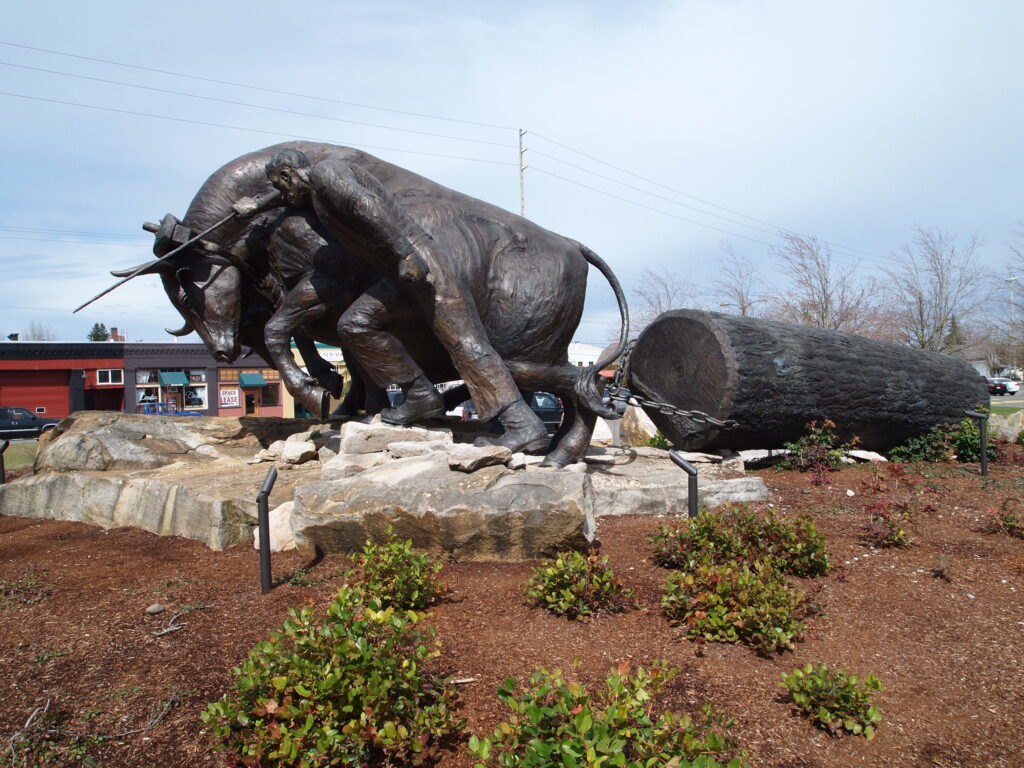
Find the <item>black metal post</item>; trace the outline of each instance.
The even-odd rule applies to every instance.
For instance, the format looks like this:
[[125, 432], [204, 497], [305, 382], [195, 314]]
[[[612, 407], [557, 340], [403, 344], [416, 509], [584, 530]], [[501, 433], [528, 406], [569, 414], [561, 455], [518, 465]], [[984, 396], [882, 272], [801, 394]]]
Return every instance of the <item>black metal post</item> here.
[[262, 487], [257, 498], [258, 510], [258, 532], [260, 563], [260, 573], [261, 593], [265, 594], [270, 591], [272, 583], [269, 520], [268, 498], [277, 478], [278, 473], [276, 466], [272, 466], [267, 474]]
[[698, 471], [695, 466], [683, 458], [679, 452], [673, 449], [669, 451], [669, 457], [673, 462], [687, 473], [688, 477], [688, 518], [692, 519], [696, 517], [698, 513]]
[[988, 415], [972, 410], [965, 410], [964, 414], [977, 422], [979, 428], [980, 450], [981, 475], [987, 477], [988, 473], [987, 440], [987, 425]]
[[4, 440], [0, 445], [0, 484], [4, 484], [6, 475], [5, 464], [3, 454], [6, 451], [10, 444], [9, 440]]

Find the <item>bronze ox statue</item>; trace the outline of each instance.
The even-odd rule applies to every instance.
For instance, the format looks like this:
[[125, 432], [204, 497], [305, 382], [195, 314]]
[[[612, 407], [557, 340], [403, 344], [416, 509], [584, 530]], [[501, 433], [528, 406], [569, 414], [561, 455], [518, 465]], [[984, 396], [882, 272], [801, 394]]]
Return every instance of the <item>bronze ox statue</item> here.
[[[616, 419], [617, 409], [601, 401], [597, 372], [620, 356], [628, 333], [628, 313], [620, 285], [605, 263], [584, 246], [497, 207], [446, 188], [420, 176], [354, 149], [311, 142], [289, 142], [238, 157], [214, 173], [200, 188], [181, 222], [166, 216], [157, 234], [156, 260], [114, 275], [160, 274], [167, 295], [186, 323], [175, 335], [197, 332], [215, 358], [226, 363], [237, 359], [244, 344], [253, 348], [280, 372], [287, 391], [323, 420], [329, 393], [338, 395], [341, 383], [336, 373], [317, 356], [311, 339], [343, 347], [350, 370], [362, 370], [377, 385], [389, 384], [387, 371], [412, 369], [433, 383], [469, 377], [455, 368], [452, 349], [462, 352], [460, 338], [439, 339], [433, 314], [449, 311], [439, 292], [424, 299], [404, 282], [405, 261], [393, 275], [375, 268], [374, 255], [427, 243], [461, 304], [464, 296], [474, 306], [457, 310], [478, 323], [486, 337], [478, 342], [468, 327], [465, 342], [472, 349], [490, 344], [519, 390], [547, 390], [561, 397], [566, 410], [561, 428], [544, 447], [547, 463], [560, 466], [579, 459], [587, 449], [597, 415]], [[623, 318], [619, 347], [586, 369], [568, 364], [567, 349], [583, 312], [587, 272], [592, 263], [610, 281]], [[291, 150], [315, 169], [340, 167], [350, 178], [326, 215], [320, 202], [297, 198], [285, 184], [283, 197], [272, 187], [266, 165], [284, 150]], [[308, 373], [296, 365], [289, 348], [294, 337]], [[193, 234], [220, 225], [208, 234], [169, 256]], [[247, 217], [237, 215], [240, 200], [255, 200]], [[379, 389], [362, 381], [370, 399], [380, 403]], [[375, 308], [372, 318], [351, 311], [369, 303]], [[347, 400], [347, 413], [367, 403]], [[432, 273], [421, 284], [431, 291]], [[368, 339], [388, 339], [375, 347]], [[409, 361], [395, 368], [396, 357]]]

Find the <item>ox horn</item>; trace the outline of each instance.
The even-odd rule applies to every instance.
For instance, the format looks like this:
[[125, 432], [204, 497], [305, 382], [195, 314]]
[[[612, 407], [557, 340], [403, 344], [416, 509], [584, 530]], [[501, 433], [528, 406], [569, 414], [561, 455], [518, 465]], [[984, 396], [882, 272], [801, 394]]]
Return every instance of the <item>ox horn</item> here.
[[77, 312], [136, 276], [149, 271], [158, 263], [170, 258], [234, 218], [238, 215], [234, 210], [232, 212], [192, 238], [155, 260], [142, 265], [133, 270], [129, 270], [119, 281], [76, 308], [73, 313]]
[[169, 334], [176, 337], [180, 337], [185, 336], [193, 332], [193, 328], [191, 322], [186, 322], [181, 328], [173, 330], [165, 328], [164, 330]]

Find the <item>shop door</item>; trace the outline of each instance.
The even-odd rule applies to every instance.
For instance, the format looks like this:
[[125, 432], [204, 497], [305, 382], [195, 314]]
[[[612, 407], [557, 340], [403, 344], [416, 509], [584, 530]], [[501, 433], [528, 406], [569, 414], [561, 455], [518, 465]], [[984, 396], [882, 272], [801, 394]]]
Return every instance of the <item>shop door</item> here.
[[261, 403], [261, 393], [259, 389], [244, 389], [245, 409], [245, 415], [258, 416]]
[[178, 411], [182, 410], [181, 395], [180, 393], [166, 393], [166, 401], [168, 404], [169, 411]]

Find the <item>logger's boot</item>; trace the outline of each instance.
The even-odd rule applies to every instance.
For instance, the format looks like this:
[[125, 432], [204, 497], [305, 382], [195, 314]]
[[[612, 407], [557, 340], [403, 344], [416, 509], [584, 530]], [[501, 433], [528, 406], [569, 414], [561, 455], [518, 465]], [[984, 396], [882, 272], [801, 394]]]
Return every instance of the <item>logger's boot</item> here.
[[444, 400], [429, 381], [424, 376], [418, 376], [413, 382], [403, 387], [404, 399], [398, 406], [381, 409], [381, 422], [398, 425], [405, 425], [427, 419], [442, 417], [445, 413]]
[[502, 435], [492, 438], [482, 436], [475, 439], [474, 444], [478, 446], [502, 445], [514, 452], [521, 452], [535, 454], [544, 453], [547, 449], [550, 441], [543, 423], [521, 398], [508, 406], [497, 416], [505, 431]]

